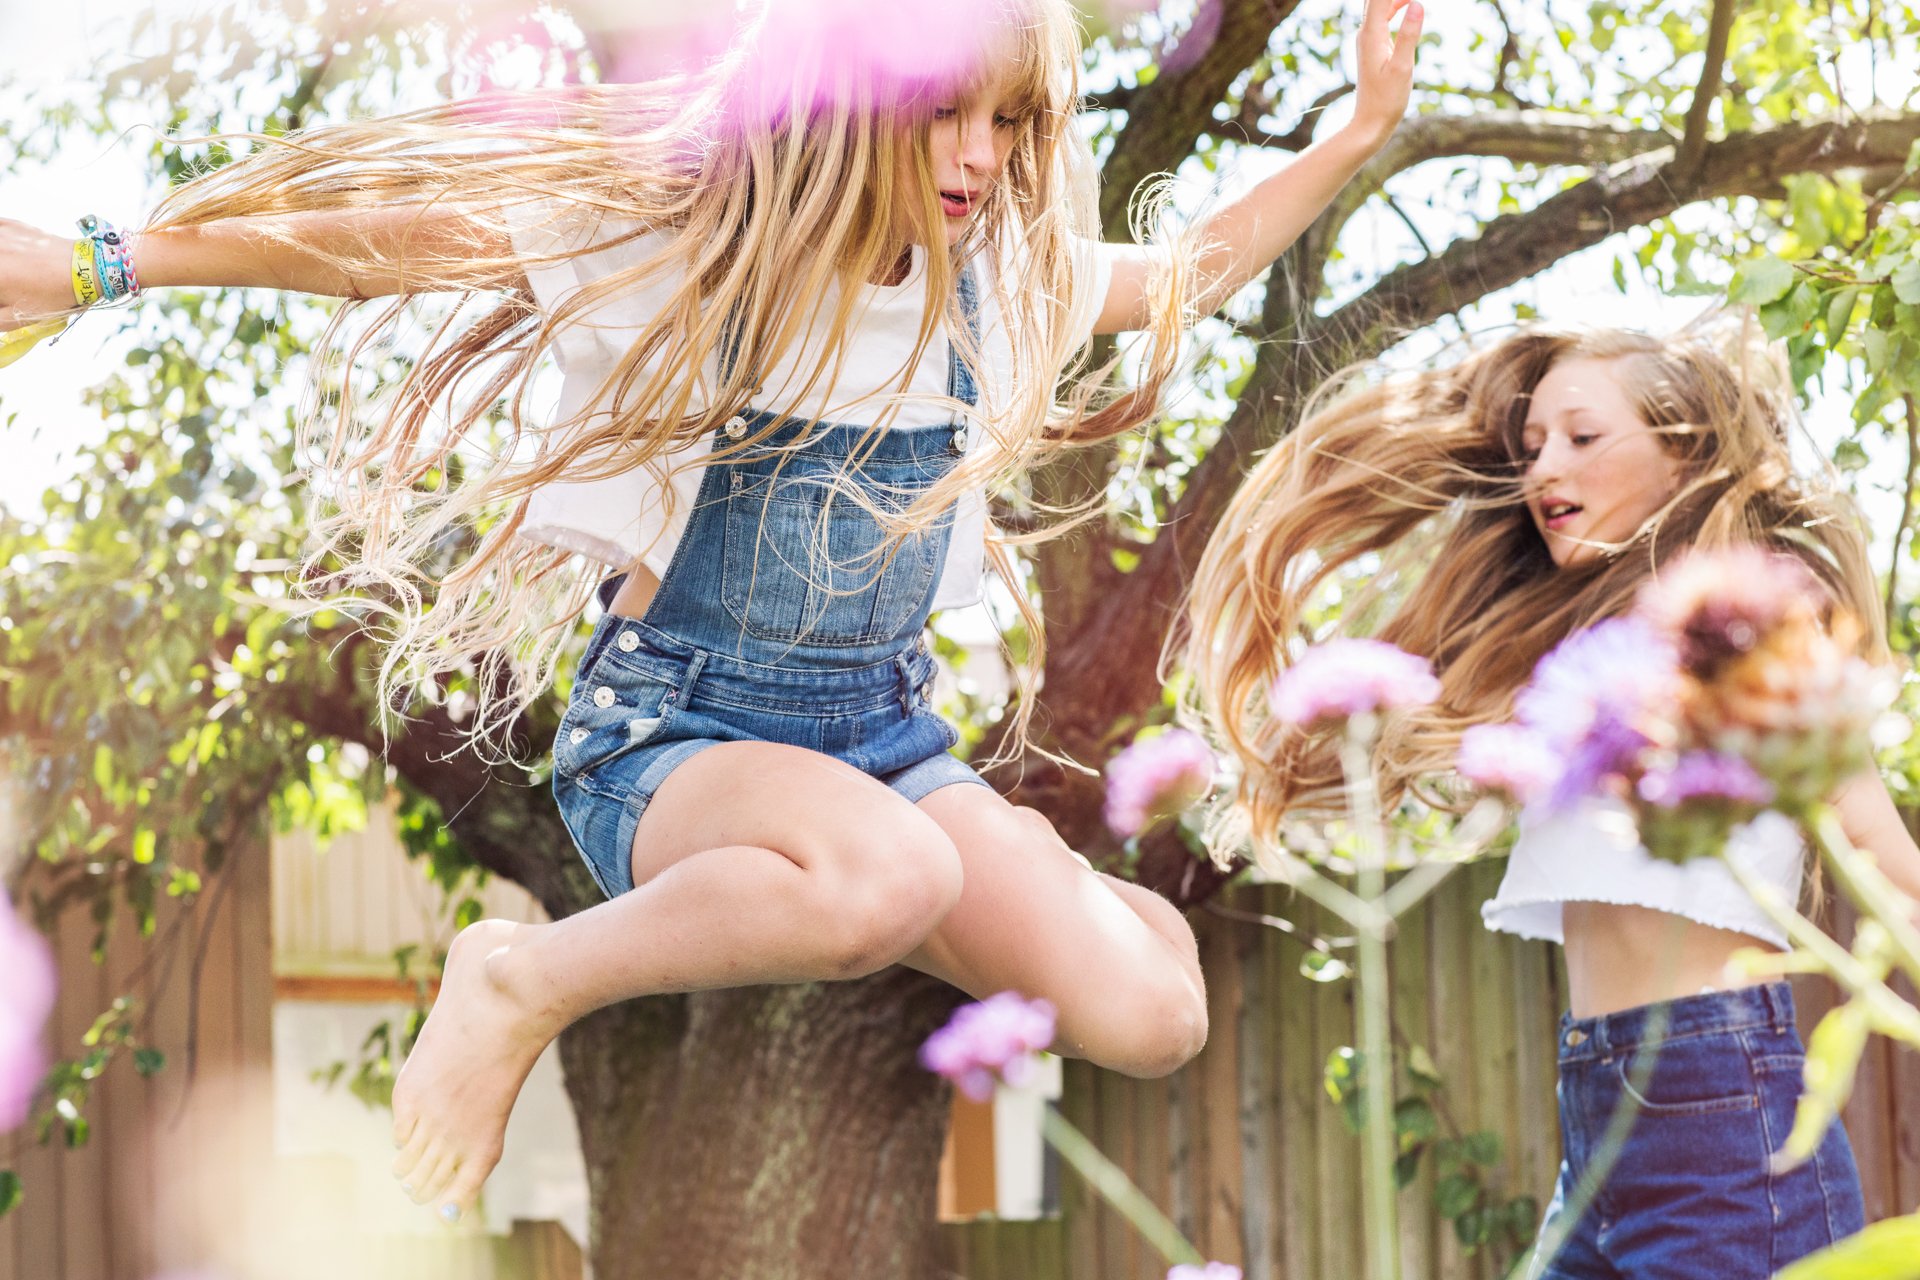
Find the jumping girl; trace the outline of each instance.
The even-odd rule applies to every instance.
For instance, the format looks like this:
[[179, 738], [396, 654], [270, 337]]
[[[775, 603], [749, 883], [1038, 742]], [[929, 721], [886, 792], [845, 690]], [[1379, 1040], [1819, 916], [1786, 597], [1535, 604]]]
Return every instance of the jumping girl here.
[[[567, 826], [608, 901], [552, 925], [476, 924], [455, 938], [436, 1005], [394, 1088], [396, 1173], [415, 1197], [458, 1219], [497, 1160], [509, 1108], [538, 1053], [570, 1022], [609, 1003], [651, 993], [853, 977], [904, 962], [979, 996], [1011, 988], [1056, 1004], [1063, 1048], [1138, 1076], [1171, 1072], [1203, 1045], [1207, 1011], [1194, 940], [1179, 912], [1148, 890], [1089, 870], [1036, 814], [1015, 809], [948, 752], [957, 736], [927, 705], [934, 664], [921, 635], [930, 611], [977, 600], [987, 548], [983, 491], [1073, 442], [1105, 438], [1150, 418], [1189, 314], [1204, 314], [1274, 261], [1390, 134], [1405, 111], [1422, 11], [1405, 0], [1368, 0], [1352, 122], [1158, 250], [1095, 243], [1092, 153], [1074, 132], [1079, 34], [1067, 0], [769, 0], [725, 57], [659, 83], [470, 102], [285, 138], [173, 193], [130, 247], [99, 233], [89, 246], [0, 223], [0, 326], [16, 328], [71, 308], [75, 261], [103, 262], [140, 286], [249, 284], [362, 299], [468, 289], [477, 318], [399, 339], [413, 360], [396, 385], [378, 385], [370, 342], [396, 334], [398, 305], [351, 335], [337, 373], [323, 372], [319, 528], [326, 550], [392, 629], [382, 688], [402, 695], [437, 676], [463, 675], [484, 727], [505, 722], [535, 694], [601, 574], [616, 568], [554, 744], [553, 785]], [[1092, 333], [1152, 331], [1132, 393], [1102, 396], [1104, 373], [1075, 364]], [[556, 422], [534, 425], [522, 411], [528, 374], [549, 351], [565, 373]]]
[[[1315, 589], [1365, 557], [1382, 557], [1374, 589], [1399, 602], [1377, 637], [1432, 660], [1443, 691], [1433, 707], [1388, 718], [1373, 759], [1384, 796], [1396, 799], [1420, 778], [1450, 773], [1466, 728], [1505, 720], [1538, 659], [1575, 630], [1623, 612], [1660, 565], [1694, 545], [1752, 544], [1800, 559], [1838, 604], [1868, 626], [1881, 617], [1861, 525], [1844, 498], [1795, 473], [1789, 453], [1790, 397], [1760, 388], [1769, 354], [1751, 351], [1738, 368], [1703, 335], [1521, 332], [1450, 367], [1356, 388], [1330, 388], [1325, 405], [1255, 468], [1211, 542], [1193, 588], [1190, 660], [1214, 727], [1245, 764], [1237, 805], [1256, 839], [1273, 839], [1282, 816], [1334, 808], [1341, 785], [1335, 742], [1289, 729], [1264, 712], [1264, 690], [1298, 636]], [[1570, 1280], [1756, 1280], [1862, 1226], [1861, 1187], [1844, 1131], [1834, 1124], [1813, 1159], [1787, 1173], [1769, 1171], [1801, 1092], [1803, 1053], [1787, 984], [1739, 985], [1728, 963], [1741, 948], [1784, 949], [1788, 941], [1717, 859], [1661, 863], [1595, 805], [1540, 821], [1526, 815], [1497, 896], [1483, 908], [1488, 926], [1564, 945], [1571, 1007], [1558, 1039], [1563, 1165], [1542, 1239], [1565, 1237], [1533, 1274]], [[1920, 858], [1877, 773], [1847, 785], [1836, 801], [1847, 833], [1905, 891], [1920, 897]], [[1796, 900], [1808, 854], [1785, 819], [1766, 814], [1734, 835], [1728, 851]], [[1630, 1096], [1639, 1114], [1597, 1197], [1575, 1223], [1567, 1203], [1618, 1104]], [[1657, 1037], [1653, 1071], [1637, 1093], [1623, 1066]], [[1866, 650], [1884, 658], [1884, 635], [1871, 635]]]

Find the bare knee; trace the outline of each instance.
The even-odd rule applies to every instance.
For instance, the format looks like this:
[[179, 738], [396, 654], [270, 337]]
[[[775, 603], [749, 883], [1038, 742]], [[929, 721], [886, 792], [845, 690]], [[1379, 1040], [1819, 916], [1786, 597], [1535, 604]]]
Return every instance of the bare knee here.
[[932, 821], [920, 821], [916, 812], [911, 821], [885, 824], [872, 832], [847, 832], [831, 855], [823, 860], [817, 872], [823, 903], [822, 926], [826, 933], [826, 963], [830, 976], [844, 978], [863, 976], [893, 964], [920, 945], [960, 899], [962, 884], [961, 862], [954, 844]]
[[1155, 1078], [1171, 1074], [1195, 1058], [1205, 1046], [1209, 1029], [1208, 1012], [1203, 989], [1181, 975], [1170, 975], [1169, 980], [1149, 984], [1148, 988], [1137, 992], [1127, 1019], [1132, 1032], [1126, 1045], [1119, 1047], [1118, 1060], [1108, 1065], [1124, 1074], [1142, 1078]]

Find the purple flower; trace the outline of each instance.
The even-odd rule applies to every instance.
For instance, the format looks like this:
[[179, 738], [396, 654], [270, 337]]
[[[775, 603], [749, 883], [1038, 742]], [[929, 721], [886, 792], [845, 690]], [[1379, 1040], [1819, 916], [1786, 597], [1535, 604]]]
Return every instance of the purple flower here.
[[1696, 802], [1706, 802], [1758, 809], [1772, 803], [1775, 789], [1745, 761], [1738, 757], [1712, 751], [1696, 751], [1684, 754], [1670, 767], [1650, 770], [1640, 779], [1637, 789], [1640, 798], [1648, 804], [1669, 809]]
[[1218, 763], [1202, 737], [1185, 729], [1171, 729], [1149, 737], [1140, 737], [1111, 760], [1107, 765], [1105, 818], [1111, 830], [1121, 838], [1130, 838], [1145, 830], [1155, 818], [1181, 812], [1201, 800], [1212, 786]]
[[1428, 704], [1437, 697], [1441, 689], [1428, 661], [1379, 640], [1337, 639], [1311, 648], [1275, 680], [1271, 696], [1273, 711], [1280, 720], [1304, 727], [1384, 710]]
[[1641, 755], [1651, 743], [1646, 735], [1611, 713], [1603, 713], [1590, 723], [1585, 734], [1568, 748], [1562, 762], [1561, 773], [1545, 799], [1549, 810], [1563, 810], [1604, 791], [1609, 780], [1625, 777], [1633, 772]]
[[1652, 626], [1637, 617], [1608, 619], [1569, 637], [1538, 662], [1529, 686], [1516, 699], [1516, 717], [1566, 749], [1587, 736], [1603, 718], [1628, 725], [1653, 709], [1669, 706], [1678, 696], [1677, 656], [1672, 644]]
[[1055, 1010], [1046, 1000], [1027, 1000], [1012, 990], [958, 1009], [946, 1025], [934, 1033], [922, 1047], [918, 1058], [925, 1068], [948, 1078], [968, 1097], [980, 1102], [990, 1098], [997, 1078], [1018, 1086], [1033, 1067], [1034, 1055], [1051, 1045], [1055, 1028]]
[[4, 994], [0, 994], [0, 1132], [15, 1128], [24, 1121], [46, 1067], [40, 1034], [53, 1005], [56, 981], [51, 953], [43, 937], [17, 917], [4, 895], [0, 895], [0, 972], [5, 974]]
[[1241, 1269], [1226, 1263], [1208, 1262], [1204, 1265], [1186, 1264], [1175, 1265], [1168, 1273], [1167, 1280], [1242, 1280], [1243, 1273]]
[[1472, 726], [1462, 737], [1456, 765], [1461, 775], [1482, 788], [1504, 792], [1523, 806], [1552, 788], [1561, 776], [1564, 762], [1547, 738], [1531, 727], [1515, 723]]

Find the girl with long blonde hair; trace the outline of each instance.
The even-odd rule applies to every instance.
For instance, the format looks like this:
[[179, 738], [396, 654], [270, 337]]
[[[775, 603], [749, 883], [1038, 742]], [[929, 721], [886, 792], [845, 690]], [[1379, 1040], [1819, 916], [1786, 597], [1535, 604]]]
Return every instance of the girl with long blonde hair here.
[[[1098, 245], [1091, 150], [1074, 132], [1080, 35], [1067, 0], [767, 0], [717, 61], [659, 82], [468, 102], [276, 139], [173, 193], [133, 238], [95, 227], [78, 243], [0, 222], [0, 329], [23, 329], [81, 303], [167, 285], [259, 285], [384, 302], [343, 308], [326, 345], [308, 424], [321, 546], [307, 578], [387, 631], [382, 687], [394, 704], [455, 678], [475, 701], [477, 734], [508, 723], [546, 684], [554, 656], [607, 568], [605, 598], [554, 745], [553, 786], [569, 830], [608, 902], [551, 925], [480, 922], [456, 937], [435, 1007], [394, 1088], [396, 1173], [415, 1197], [459, 1218], [497, 1160], [507, 1114], [533, 1060], [561, 1028], [599, 1006], [648, 993], [852, 977], [904, 962], [979, 996], [1011, 988], [1057, 1006], [1061, 1048], [1130, 1074], [1170, 1072], [1204, 1043], [1206, 1004], [1191, 930], [1165, 899], [1087, 867], [1038, 815], [1013, 808], [949, 753], [958, 736], [928, 705], [934, 663], [921, 634], [931, 610], [975, 601], [988, 544], [983, 491], [1062, 449], [1147, 422], [1174, 367], [1183, 328], [1274, 261], [1391, 133], [1406, 108], [1421, 10], [1405, 0], [1368, 0], [1353, 120], [1181, 236], [1156, 247]], [[1091, 334], [1150, 330], [1131, 390], [1116, 395], [1081, 356]], [[423, 338], [404, 326], [414, 294], [466, 290], [460, 309]], [[549, 355], [565, 372], [556, 416], [541, 422], [528, 401], [530, 374]]]
[[[1431, 660], [1441, 690], [1433, 705], [1384, 718], [1372, 763], [1388, 804], [1416, 791], [1440, 805], [1460, 793], [1446, 782], [1469, 727], [1506, 722], [1537, 661], [1578, 630], [1625, 613], [1643, 585], [1691, 547], [1757, 546], [1803, 567], [1838, 607], [1869, 628], [1860, 646], [1870, 659], [1887, 653], [1863, 529], [1849, 502], [1818, 479], [1796, 474], [1789, 448], [1792, 403], [1774, 353], [1751, 339], [1749, 321], [1733, 339], [1710, 326], [1664, 338], [1623, 331], [1520, 331], [1445, 367], [1376, 381], [1356, 373], [1329, 386], [1299, 428], [1256, 465], [1213, 537], [1192, 587], [1187, 654], [1209, 724], [1242, 764], [1234, 815], [1256, 850], [1278, 844], [1282, 821], [1337, 813], [1342, 789], [1335, 733], [1286, 725], [1268, 704], [1268, 689], [1308, 637], [1310, 610], [1324, 587], [1372, 571], [1370, 582], [1343, 601], [1341, 624]], [[1482, 910], [1488, 927], [1563, 944], [1571, 1007], [1559, 1037], [1563, 1170], [1543, 1235], [1560, 1243], [1533, 1274], [1569, 1278], [1759, 1278], [1861, 1226], [1860, 1187], [1844, 1132], [1835, 1124], [1806, 1165], [1780, 1173], [1768, 1161], [1791, 1126], [1804, 1060], [1786, 983], [1747, 985], [1728, 964], [1741, 948], [1785, 949], [1786, 938], [1716, 858], [1673, 864], [1654, 859], [1602, 803], [1525, 815], [1499, 892]], [[1920, 898], [1920, 856], [1876, 773], [1852, 780], [1835, 799], [1846, 831], [1902, 888]], [[1733, 834], [1727, 853], [1796, 899], [1807, 852], [1786, 819], [1768, 813]], [[1596, 1198], [1574, 1222], [1568, 1200], [1623, 1098], [1639, 1115]], [[1639, 1046], [1659, 1043], [1650, 1079], [1624, 1075]]]

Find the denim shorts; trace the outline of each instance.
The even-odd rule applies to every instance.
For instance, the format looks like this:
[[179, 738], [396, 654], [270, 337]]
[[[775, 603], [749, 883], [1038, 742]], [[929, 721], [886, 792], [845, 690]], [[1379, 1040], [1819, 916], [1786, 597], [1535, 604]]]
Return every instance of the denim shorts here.
[[645, 808], [671, 771], [705, 748], [725, 742], [764, 741], [799, 746], [833, 756], [870, 775], [913, 803], [954, 782], [987, 785], [970, 766], [948, 753], [959, 735], [927, 702], [936, 663], [923, 644], [899, 657], [861, 667], [814, 671], [765, 666], [686, 645], [645, 622], [609, 614], [596, 627], [555, 740], [553, 786], [563, 819], [601, 890], [610, 898], [633, 889], [631, 854], [635, 832]]
[[[1845, 1131], [1835, 1122], [1812, 1157], [1792, 1170], [1774, 1172], [1770, 1157], [1784, 1145], [1801, 1091], [1805, 1052], [1795, 1026], [1791, 989], [1785, 982], [1700, 995], [1588, 1019], [1562, 1018], [1559, 1045], [1559, 1107], [1565, 1157], [1541, 1238], [1567, 1230], [1556, 1255], [1536, 1261], [1532, 1276], [1561, 1280], [1763, 1280], [1788, 1264], [1862, 1229], [1864, 1216], [1858, 1173]], [[1566, 1222], [1576, 1184], [1602, 1154], [1603, 1136], [1617, 1107], [1635, 1111], [1631, 1128], [1597, 1193], [1576, 1224]]]

